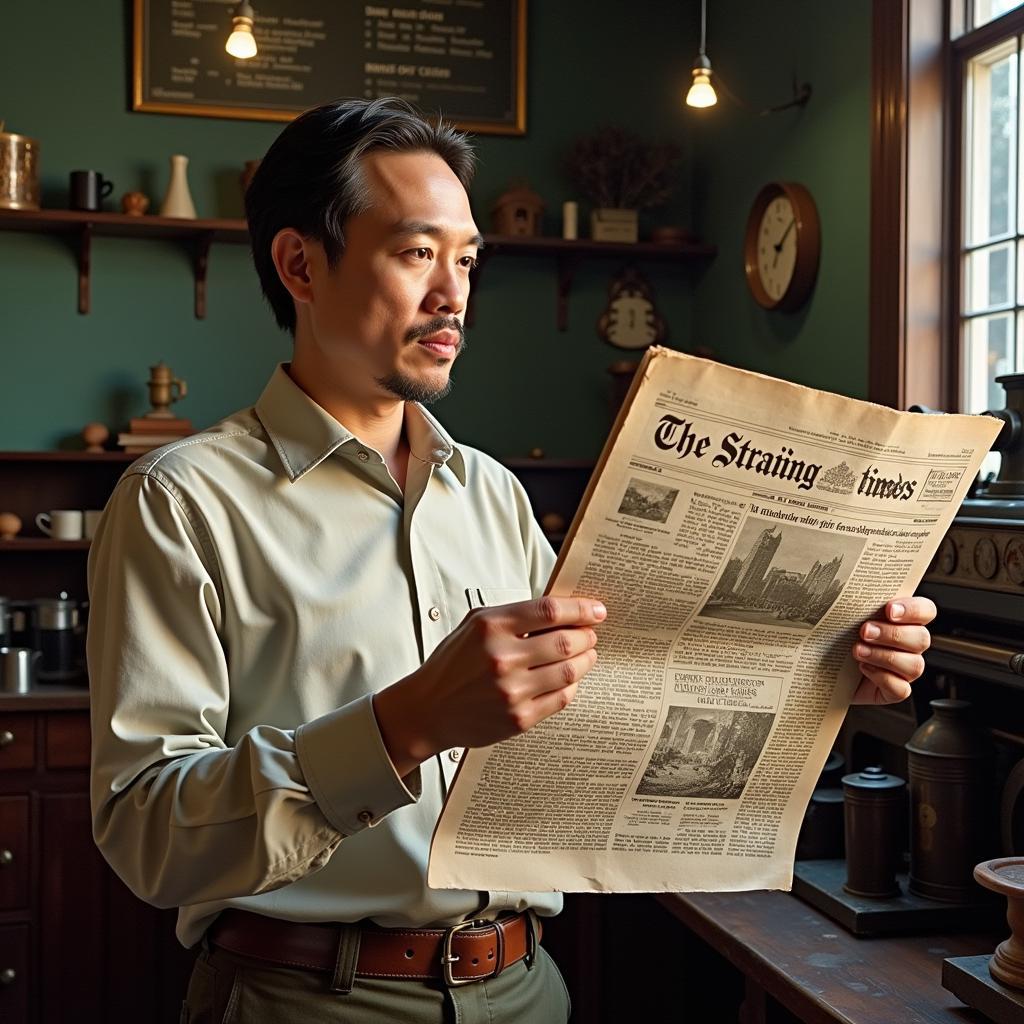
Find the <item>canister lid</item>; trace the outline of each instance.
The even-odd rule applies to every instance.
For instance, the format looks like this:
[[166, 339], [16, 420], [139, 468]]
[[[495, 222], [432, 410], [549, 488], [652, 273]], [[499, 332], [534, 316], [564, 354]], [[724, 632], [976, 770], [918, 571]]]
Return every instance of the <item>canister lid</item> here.
[[66, 593], [62, 592], [62, 597], [53, 599], [49, 598], [41, 598], [34, 601], [36, 612], [36, 626], [40, 629], [48, 630], [55, 629], [71, 629], [76, 627], [78, 622], [77, 609], [77, 601], [67, 599]]
[[947, 698], [940, 698], [929, 701], [934, 715], [918, 727], [904, 746], [911, 753], [917, 755], [957, 758], [979, 759], [991, 756], [994, 751], [992, 740], [988, 732], [975, 721], [972, 714], [972, 706], [969, 701]]
[[836, 788], [818, 788], [813, 791], [810, 800], [811, 803], [818, 804], [835, 804], [842, 803], [843, 799], [843, 793], [842, 789]]
[[841, 777], [845, 766], [845, 760], [841, 752], [833, 749], [829, 754], [823, 767], [817, 784], [819, 787], [834, 786], [841, 781]]
[[849, 774], [843, 777], [842, 781], [845, 786], [860, 790], [889, 790], [901, 788], [906, 784], [903, 778], [886, 773], [880, 766], [869, 766], [859, 772]]
[[[20, 143], [29, 146], [38, 146], [38, 141], [34, 138], [29, 137], [22, 134], [0, 130], [0, 143], [7, 141], [12, 142], [16, 144]], [[0, 122], [1, 127], [3, 122]]]

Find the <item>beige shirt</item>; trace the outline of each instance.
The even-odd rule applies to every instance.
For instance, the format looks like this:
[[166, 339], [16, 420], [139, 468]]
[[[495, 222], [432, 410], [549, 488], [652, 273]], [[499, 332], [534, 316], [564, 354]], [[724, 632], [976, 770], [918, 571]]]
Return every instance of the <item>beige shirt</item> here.
[[291, 920], [350, 921], [369, 918], [385, 926], [429, 926], [531, 906], [544, 915], [560, 910], [561, 895], [429, 889], [425, 879], [431, 833], [462, 751], [444, 751], [401, 780], [390, 762], [372, 710], [372, 694], [414, 671], [475, 605], [513, 602], [541, 594], [555, 559], [516, 477], [489, 456], [453, 442], [425, 408], [407, 402], [404, 421], [411, 454], [404, 496], [381, 457], [303, 393], [279, 366], [255, 407], [235, 414], [212, 428], [140, 458], [122, 477], [108, 504], [90, 552], [88, 658], [92, 699], [94, 839], [116, 872], [141, 898], [159, 906], [180, 906], [178, 936], [185, 945], [194, 944], [218, 912], [229, 905]]

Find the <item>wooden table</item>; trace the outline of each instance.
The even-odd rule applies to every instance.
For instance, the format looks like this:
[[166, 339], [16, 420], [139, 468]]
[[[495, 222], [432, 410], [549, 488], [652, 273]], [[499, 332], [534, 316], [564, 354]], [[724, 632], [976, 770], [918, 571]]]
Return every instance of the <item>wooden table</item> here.
[[789, 893], [760, 891], [747, 893], [666, 894], [655, 897], [668, 911], [743, 973], [747, 982], [743, 1024], [760, 1024], [771, 1019], [772, 999], [807, 1024], [981, 1024], [987, 1020], [940, 986], [943, 958], [990, 953], [1005, 934], [946, 934], [859, 939]]

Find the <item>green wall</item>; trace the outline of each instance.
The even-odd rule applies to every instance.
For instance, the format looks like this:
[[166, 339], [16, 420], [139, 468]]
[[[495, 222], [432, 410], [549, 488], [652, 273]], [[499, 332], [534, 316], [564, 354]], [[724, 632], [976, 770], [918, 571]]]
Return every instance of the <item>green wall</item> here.
[[[694, 296], [693, 325], [694, 335], [736, 365], [857, 397], [866, 396], [867, 376], [870, 155], [870, 3], [866, 0], [791, 0], [768, 4], [737, 0], [713, 0], [709, 4], [708, 55], [732, 92], [755, 110], [725, 101], [693, 117], [693, 204], [697, 229], [716, 242], [720, 251]], [[742, 242], [749, 208], [760, 188], [773, 179], [803, 183], [814, 197], [821, 222], [821, 261], [815, 290], [805, 307], [793, 313], [764, 312], [753, 300], [744, 282]], [[760, 117], [756, 111], [791, 99], [793, 77], [812, 84], [813, 94], [807, 107]]]
[[[670, 345], [688, 350], [697, 338], [731, 361], [854, 393], [863, 391], [866, 323], [868, 77], [868, 0], [838, 4], [793, 0], [771, 4], [711, 0], [708, 52], [738, 93], [773, 100], [788, 89], [789, 72], [796, 59], [816, 90], [808, 111], [760, 121], [722, 105], [700, 118], [680, 103], [697, 43], [697, 4], [629, 4], [619, 0], [532, 0], [529, 19], [528, 136], [479, 138], [480, 171], [472, 194], [477, 220], [488, 230], [492, 202], [513, 178], [525, 176], [547, 201], [546, 232], [558, 234], [562, 200], [573, 197], [561, 168], [567, 140], [605, 124], [622, 124], [647, 137], [675, 140], [685, 152], [677, 196], [658, 219], [692, 226], [721, 250], [707, 271], [652, 264], [644, 267], [671, 330]], [[72, 444], [83, 423], [99, 419], [115, 430], [148, 407], [144, 385], [150, 365], [162, 359], [189, 382], [190, 396], [176, 408], [202, 426], [255, 399], [275, 364], [290, 355], [290, 338], [274, 328], [243, 246], [219, 245], [211, 251], [207, 320], [193, 319], [190, 254], [173, 244], [103, 238], [93, 241], [92, 313], [77, 314], [75, 254], [56, 237], [0, 232], [0, 277], [3, 296], [0, 449], [36, 449]], [[130, 4], [9, 4], [0, 45], [0, 115], [11, 129], [40, 139], [44, 206], [64, 207], [69, 170], [97, 167], [116, 183], [114, 198], [140, 187], [158, 208], [172, 152], [190, 155], [189, 181], [200, 216], [240, 216], [237, 176], [245, 160], [260, 156], [280, 129], [279, 124], [134, 113], [130, 112]], [[616, 263], [593, 260], [581, 266], [572, 290], [569, 332], [555, 330], [555, 265], [544, 259], [494, 258], [481, 277], [469, 349], [455, 370], [456, 387], [436, 410], [457, 437], [499, 455], [520, 455], [537, 445], [556, 458], [596, 456], [609, 424], [607, 366], [622, 354], [599, 341], [594, 331]], [[761, 182], [782, 175], [804, 181], [817, 194], [825, 226], [821, 281], [806, 313], [773, 319], [758, 313], [745, 293], [737, 261], [745, 207]]]

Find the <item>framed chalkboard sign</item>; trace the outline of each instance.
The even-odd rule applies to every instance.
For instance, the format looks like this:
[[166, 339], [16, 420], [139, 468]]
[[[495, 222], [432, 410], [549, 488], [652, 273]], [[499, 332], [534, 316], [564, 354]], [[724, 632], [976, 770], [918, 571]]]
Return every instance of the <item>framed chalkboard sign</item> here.
[[235, 8], [233, 0], [134, 0], [133, 110], [229, 118], [287, 121], [306, 108], [341, 97], [401, 96], [428, 114], [438, 114], [469, 132], [517, 135], [525, 134], [526, 0], [398, 0], [376, 3], [343, 0], [256, 0], [254, 33], [258, 48], [257, 56], [241, 61], [224, 51]]

